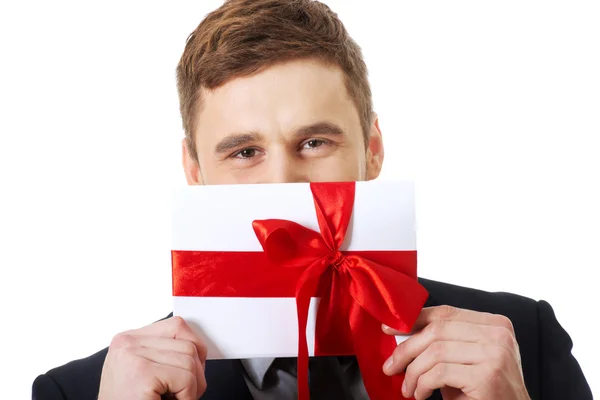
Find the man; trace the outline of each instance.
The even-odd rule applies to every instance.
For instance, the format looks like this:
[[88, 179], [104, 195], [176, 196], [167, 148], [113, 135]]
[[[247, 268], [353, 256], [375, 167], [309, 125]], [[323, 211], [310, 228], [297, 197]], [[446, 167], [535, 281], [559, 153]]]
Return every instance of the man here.
[[[378, 177], [384, 157], [381, 133], [372, 103], [366, 68], [360, 51], [334, 13], [321, 3], [304, 0], [231, 0], [207, 16], [189, 38], [176, 72], [185, 137], [182, 147], [183, 168], [189, 185], [212, 184], [369, 180]], [[591, 399], [591, 393], [580, 368], [571, 354], [572, 341], [556, 320], [549, 304], [505, 293], [493, 294], [421, 279], [421, 283], [431, 294], [415, 325], [413, 337], [398, 346], [382, 368], [389, 375], [407, 372], [402, 395], [419, 399]], [[295, 359], [274, 359], [206, 361], [206, 347], [181, 318], [167, 318], [148, 326], [115, 335], [109, 348], [87, 358], [64, 365], [38, 377], [33, 384], [33, 397], [38, 400], [61, 399], [156, 399], [173, 396], [180, 400], [205, 399], [291, 399], [296, 397]], [[311, 399], [367, 399], [359, 368], [354, 357], [322, 357], [310, 359]], [[399, 333], [382, 326], [387, 334]], [[399, 394], [390, 394], [390, 398], [401, 398]]]

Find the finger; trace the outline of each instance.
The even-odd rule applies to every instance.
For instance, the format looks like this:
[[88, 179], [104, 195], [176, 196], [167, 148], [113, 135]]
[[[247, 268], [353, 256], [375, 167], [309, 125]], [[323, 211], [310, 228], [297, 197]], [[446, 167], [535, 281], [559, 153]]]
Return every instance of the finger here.
[[182, 369], [191, 372], [196, 376], [198, 368], [197, 369], [198, 361], [193, 357], [185, 354], [172, 351], [146, 347], [134, 347], [128, 350], [129, 352], [134, 355], [145, 359], [152, 363], [169, 366]]
[[[439, 306], [435, 307], [423, 308], [412, 328], [411, 333], [417, 332], [421, 330], [430, 323], [439, 320], [450, 320], [462, 322], [466, 322], [483, 325], [498, 326], [506, 328], [514, 334], [514, 329], [511, 321], [503, 315], [479, 312], [447, 306]], [[397, 335], [406, 334], [406, 332], [402, 332], [391, 328], [383, 324], [382, 329], [386, 334], [393, 335]]]
[[149, 336], [187, 340], [191, 342], [196, 346], [199, 357], [204, 366], [207, 354], [207, 348], [203, 341], [198, 336], [189, 326], [184, 319], [178, 316], [169, 318], [141, 328], [123, 333], [138, 336]]
[[198, 400], [199, 394], [198, 383], [194, 374], [190, 371], [168, 365], [160, 364], [153, 364], [152, 369], [152, 376], [157, 380], [157, 384], [154, 386], [154, 390], [157, 395], [173, 394], [179, 400]]
[[121, 347], [140, 347], [153, 348], [163, 350], [167, 350], [185, 354], [200, 359], [195, 344], [187, 340], [179, 339], [173, 339], [160, 337], [144, 336], [130, 336], [131, 340], [122, 345]]
[[[192, 355], [166, 349], [161, 349], [153, 347], [131, 347], [129, 351], [136, 356], [144, 359], [154, 364], [178, 368], [185, 371], [191, 372], [195, 377], [194, 381], [195, 385], [197, 398], [203, 393], [206, 387], [206, 380], [204, 372], [204, 368], [196, 354]], [[163, 341], [160, 345], [166, 345]]]
[[476, 372], [474, 366], [468, 365], [444, 363], [440, 363], [419, 377], [414, 393], [402, 393], [406, 397], [413, 397], [417, 400], [427, 399], [432, 395], [434, 390], [442, 388], [446, 386], [455, 388], [461, 390], [465, 388], [468, 382], [473, 382]]
[[438, 320], [431, 323], [424, 329], [414, 334], [405, 341], [398, 345], [384, 366], [384, 372], [389, 375], [397, 374], [403, 371], [407, 366], [433, 343], [439, 341], [451, 341], [471, 343], [490, 344], [505, 347], [514, 353], [518, 353], [518, 348], [515, 339], [507, 329], [500, 327], [483, 325], [479, 325], [471, 323], [445, 320]]
[[407, 389], [408, 393], [413, 394], [417, 386], [418, 379], [437, 364], [442, 363], [446, 363], [472, 365], [485, 362], [489, 356], [488, 346], [477, 343], [472, 343], [445, 341], [439, 341], [433, 343], [413, 361], [407, 367], [404, 381]]
[[413, 327], [413, 331], [418, 331], [433, 322], [439, 320], [448, 320], [473, 323], [475, 324], [495, 326], [503, 327], [514, 333], [514, 329], [511, 320], [502, 315], [489, 313], [480, 312], [448, 306], [432, 307], [424, 308], [419, 315]]
[[135, 340], [137, 346], [144, 348], [149, 348], [180, 353], [187, 355], [195, 360], [197, 364], [196, 369], [196, 374], [199, 380], [204, 374], [205, 365], [199, 357], [196, 345], [190, 341], [179, 339], [174, 339], [146, 336], [138, 336]]
[[141, 336], [136, 338], [136, 342], [137, 346], [172, 351], [188, 355], [194, 358], [199, 362], [202, 363], [196, 344], [190, 341], [181, 339], [174, 339], [146, 336]]

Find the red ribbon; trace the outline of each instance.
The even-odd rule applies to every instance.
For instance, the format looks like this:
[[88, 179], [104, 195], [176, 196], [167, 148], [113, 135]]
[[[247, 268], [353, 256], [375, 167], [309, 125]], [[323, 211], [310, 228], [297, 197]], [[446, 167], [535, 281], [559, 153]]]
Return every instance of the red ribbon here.
[[308, 377], [308, 352], [306, 329], [310, 298], [320, 296], [315, 337], [315, 355], [335, 355], [356, 354], [366, 390], [372, 400], [382, 400], [401, 396], [403, 374], [389, 377], [382, 372], [382, 365], [396, 347], [396, 339], [382, 332], [381, 323], [404, 332], [410, 331], [427, 298], [427, 292], [416, 280], [416, 251], [376, 251], [340, 252], [351, 217], [354, 203], [355, 183], [310, 183], [321, 234], [291, 221], [274, 219], [254, 221], [253, 228], [265, 252], [219, 252], [173, 251], [173, 296], [289, 297], [292, 291], [296, 299], [299, 331], [298, 368], [299, 400], [309, 400]]

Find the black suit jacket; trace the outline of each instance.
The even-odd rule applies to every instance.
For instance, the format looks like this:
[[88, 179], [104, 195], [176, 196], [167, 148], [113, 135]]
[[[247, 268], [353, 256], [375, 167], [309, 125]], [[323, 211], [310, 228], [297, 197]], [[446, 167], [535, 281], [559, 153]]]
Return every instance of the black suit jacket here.
[[[512, 321], [520, 349], [525, 383], [532, 399], [555, 399], [559, 400], [592, 399], [592, 394], [579, 365], [571, 353], [572, 341], [556, 319], [550, 305], [543, 301], [537, 302], [527, 298], [507, 293], [491, 293], [432, 281], [420, 278], [420, 282], [429, 292], [430, 296], [426, 306], [447, 305], [478, 311], [505, 315]], [[98, 392], [102, 367], [107, 353], [107, 348], [89, 357], [71, 362], [37, 377], [33, 384], [33, 400], [96, 400]], [[202, 396], [202, 400], [252, 400], [244, 379], [241, 364], [236, 360], [208, 360], [206, 368], [206, 375], [208, 386], [206, 393]], [[442, 399], [438, 390], [430, 399]]]

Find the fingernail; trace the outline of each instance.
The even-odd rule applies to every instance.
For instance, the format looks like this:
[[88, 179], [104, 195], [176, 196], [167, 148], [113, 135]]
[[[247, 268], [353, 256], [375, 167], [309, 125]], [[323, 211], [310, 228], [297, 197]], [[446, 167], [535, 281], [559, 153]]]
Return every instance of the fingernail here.
[[408, 398], [409, 396], [407, 392], [407, 388], [406, 381], [404, 381], [402, 387], [402, 393], [405, 398]]
[[392, 329], [388, 326], [384, 324], [382, 324], [382, 330], [384, 331]]
[[389, 371], [391, 368], [393, 364], [393, 356], [390, 356], [385, 362], [383, 367], [384, 371]]

